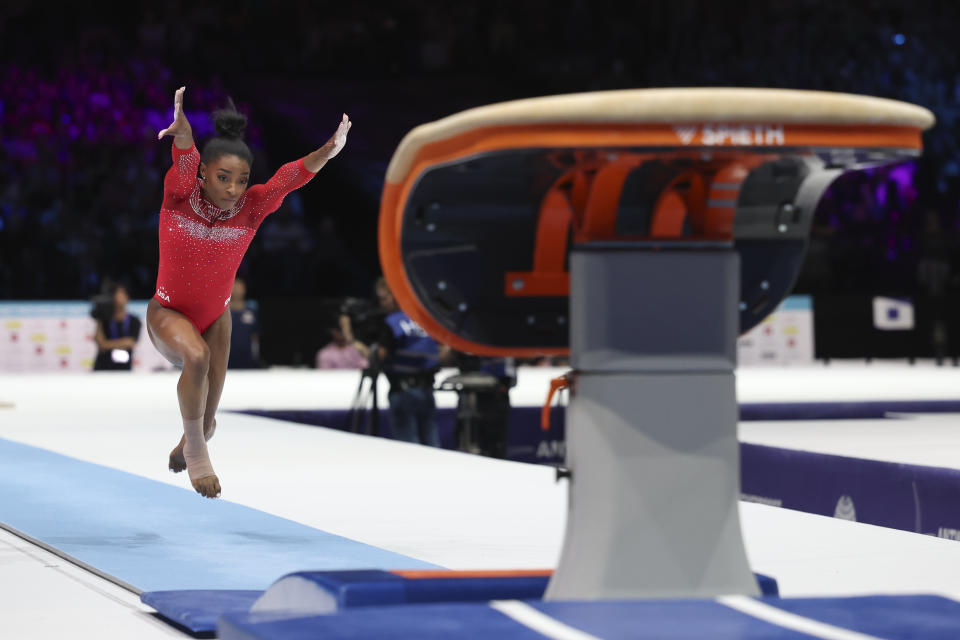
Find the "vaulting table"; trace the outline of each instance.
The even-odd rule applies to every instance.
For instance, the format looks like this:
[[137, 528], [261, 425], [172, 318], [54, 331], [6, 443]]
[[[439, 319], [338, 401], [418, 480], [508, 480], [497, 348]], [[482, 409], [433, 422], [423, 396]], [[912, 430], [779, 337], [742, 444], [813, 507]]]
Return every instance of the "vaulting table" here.
[[435, 338], [465, 352], [497, 356], [569, 355], [573, 370], [567, 420], [567, 464], [571, 471], [568, 521], [562, 556], [546, 595], [553, 600], [707, 596], [758, 593], [744, 553], [738, 513], [739, 471], [734, 373], [737, 335], [759, 323], [789, 293], [801, 266], [815, 208], [826, 187], [844, 171], [898, 162], [920, 155], [922, 131], [934, 125], [933, 114], [920, 107], [890, 100], [845, 94], [786, 90], [707, 88], [615, 91], [545, 97], [479, 107], [413, 129], [402, 141], [388, 166], [379, 222], [380, 255], [385, 276], [401, 307]]

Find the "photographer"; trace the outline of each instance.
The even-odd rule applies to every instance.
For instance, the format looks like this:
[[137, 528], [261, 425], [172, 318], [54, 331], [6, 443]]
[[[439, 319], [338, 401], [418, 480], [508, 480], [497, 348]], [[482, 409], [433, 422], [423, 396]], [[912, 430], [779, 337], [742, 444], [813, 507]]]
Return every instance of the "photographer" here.
[[109, 293], [95, 298], [91, 315], [97, 322], [96, 332], [94, 337], [98, 351], [93, 367], [93, 371], [116, 370], [132, 370], [133, 359], [132, 354], [138, 339], [141, 327], [141, 320], [127, 312], [129, 297], [126, 287], [120, 283], [110, 287]]
[[439, 447], [440, 443], [435, 417], [436, 407], [434, 396], [434, 376], [441, 363], [449, 358], [450, 351], [448, 347], [440, 345], [399, 308], [385, 281], [381, 277], [376, 284], [376, 293], [381, 307], [387, 314], [383, 321], [375, 355], [380, 361], [382, 370], [390, 382], [389, 403], [389, 412], [395, 439]]

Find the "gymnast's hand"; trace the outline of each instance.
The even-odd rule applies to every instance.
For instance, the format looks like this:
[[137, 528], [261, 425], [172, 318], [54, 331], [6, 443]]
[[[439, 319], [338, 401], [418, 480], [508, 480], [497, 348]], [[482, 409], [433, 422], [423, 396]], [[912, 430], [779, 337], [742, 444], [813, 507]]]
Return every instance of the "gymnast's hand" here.
[[342, 119], [336, 131], [326, 143], [320, 149], [326, 153], [326, 159], [328, 160], [338, 155], [346, 144], [347, 136], [352, 124], [347, 115], [344, 113]]
[[343, 117], [336, 131], [326, 143], [315, 151], [307, 155], [304, 159], [304, 164], [308, 170], [315, 173], [329, 160], [338, 155], [345, 145], [347, 138], [347, 134], [352, 126], [352, 122], [348, 118], [347, 114], [343, 114]]
[[176, 146], [184, 151], [190, 149], [193, 145], [192, 129], [183, 112], [183, 95], [186, 87], [181, 87], [176, 91], [174, 99], [174, 119], [170, 126], [160, 131], [158, 135], [158, 140], [167, 135], [174, 136]]

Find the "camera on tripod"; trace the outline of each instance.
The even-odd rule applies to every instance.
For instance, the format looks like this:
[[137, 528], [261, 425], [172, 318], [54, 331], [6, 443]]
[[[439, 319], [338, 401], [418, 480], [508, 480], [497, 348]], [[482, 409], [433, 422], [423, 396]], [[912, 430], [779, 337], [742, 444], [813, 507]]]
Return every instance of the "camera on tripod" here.
[[366, 344], [371, 344], [378, 340], [386, 312], [374, 303], [369, 300], [361, 298], [352, 298], [348, 297], [341, 303], [340, 314], [349, 317], [354, 339]]
[[458, 354], [457, 363], [460, 372], [445, 379], [440, 383], [439, 390], [454, 391], [459, 394], [455, 422], [455, 442], [458, 450], [492, 457], [505, 458], [507, 454], [510, 405], [509, 389], [516, 384], [516, 372], [512, 359], [486, 358], [465, 354]]
[[386, 312], [378, 306], [367, 299], [357, 298], [345, 298], [340, 307], [340, 315], [348, 317], [353, 339], [369, 346], [368, 365], [361, 372], [358, 386], [350, 411], [350, 428], [352, 432], [379, 435], [379, 409], [377, 385], [382, 365], [379, 355], [379, 346], [377, 342], [379, 338]]
[[93, 305], [90, 316], [104, 325], [114, 316], [115, 308], [114, 296], [110, 293], [102, 293], [91, 297], [90, 301]]

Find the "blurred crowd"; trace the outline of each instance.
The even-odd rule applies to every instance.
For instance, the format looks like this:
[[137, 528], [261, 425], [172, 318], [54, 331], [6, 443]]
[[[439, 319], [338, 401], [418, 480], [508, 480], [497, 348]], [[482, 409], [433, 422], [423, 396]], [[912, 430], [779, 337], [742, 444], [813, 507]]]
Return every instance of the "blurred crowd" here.
[[623, 3], [536, 0], [453, 3], [422, 0], [372, 1], [356, 5], [322, 2], [282, 8], [263, 3], [145, 3], [136, 0], [108, 13], [87, 5], [67, 5], [54, 12], [33, 3], [13, 0], [0, 6], [0, 298], [78, 298], [96, 294], [106, 278], [123, 276], [133, 297], [151, 296], [156, 274], [156, 225], [169, 144], [157, 144], [155, 132], [170, 122], [172, 92], [181, 84], [188, 84], [187, 114], [200, 140], [211, 132], [206, 114], [232, 96], [250, 117], [255, 182], [266, 178], [272, 169], [323, 142], [342, 105], [361, 111], [349, 155], [318, 178], [319, 186], [294, 195], [262, 228], [240, 270], [257, 296], [365, 295], [378, 272], [374, 230], [382, 172], [398, 140], [412, 125], [470, 106], [507, 99], [563, 92], [634, 87], [730, 85], [849, 91], [904, 100], [931, 108], [939, 125], [925, 136], [924, 158], [899, 167], [847, 175], [832, 187], [818, 212], [808, 262], [799, 284], [801, 292], [960, 289], [958, 251], [960, 53], [954, 44], [960, 9], [956, 3], [879, 0], [845, 3], [811, 0], [727, 3], [686, 0]]
[[[152, 144], [158, 130], [169, 124], [171, 99], [164, 89], [171, 83], [170, 70], [156, 59], [109, 60], [82, 56], [65, 59], [52, 69], [14, 62], [0, 66], [0, 255], [0, 297], [27, 298], [80, 297], [97, 291], [105, 278], [122, 274], [140, 296], [153, 287], [156, 275], [157, 246], [156, 233], [163, 175], [170, 162], [169, 145]], [[200, 114], [222, 105], [225, 93], [214, 85], [191, 95], [198, 135], [210, 135], [209, 119]], [[260, 132], [251, 131], [254, 144]]]

